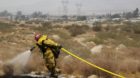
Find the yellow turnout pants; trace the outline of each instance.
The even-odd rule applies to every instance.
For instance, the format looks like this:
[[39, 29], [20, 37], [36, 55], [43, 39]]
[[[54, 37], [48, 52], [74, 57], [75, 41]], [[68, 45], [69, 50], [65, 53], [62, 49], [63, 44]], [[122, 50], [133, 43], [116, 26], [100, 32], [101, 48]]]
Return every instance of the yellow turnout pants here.
[[56, 61], [53, 53], [49, 47], [44, 54], [45, 64], [45, 65], [48, 69], [50, 73], [51, 72], [53, 74], [55, 74]]

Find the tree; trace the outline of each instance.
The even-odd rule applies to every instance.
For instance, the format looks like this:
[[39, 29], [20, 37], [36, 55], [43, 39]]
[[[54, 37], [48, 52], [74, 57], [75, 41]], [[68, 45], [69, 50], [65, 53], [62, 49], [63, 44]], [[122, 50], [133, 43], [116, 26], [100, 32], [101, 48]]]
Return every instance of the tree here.
[[115, 14], [111, 15], [111, 18], [120, 18], [121, 17], [120, 14]]
[[42, 12], [34, 12], [34, 14], [33, 12], [31, 16], [34, 18], [38, 18], [42, 17], [43, 13], [42, 15]]
[[137, 8], [132, 12], [128, 12], [124, 13], [126, 12], [123, 13], [123, 17], [128, 18], [126, 19], [135, 18], [139, 17], [139, 9]]
[[77, 19], [79, 21], [83, 21], [87, 19], [87, 17], [85, 16], [78, 16]]
[[133, 17], [135, 18], [139, 17], [139, 9], [137, 7], [133, 12]]
[[22, 11], [17, 11], [15, 19], [18, 20], [27, 20], [27, 17], [24, 15], [23, 15]]
[[0, 16], [10, 16], [13, 15], [6, 10], [3, 10], [5, 11], [0, 12]]
[[133, 17], [133, 13], [129, 12], [127, 13], [125, 13], [124, 17], [128, 19], [132, 18]]

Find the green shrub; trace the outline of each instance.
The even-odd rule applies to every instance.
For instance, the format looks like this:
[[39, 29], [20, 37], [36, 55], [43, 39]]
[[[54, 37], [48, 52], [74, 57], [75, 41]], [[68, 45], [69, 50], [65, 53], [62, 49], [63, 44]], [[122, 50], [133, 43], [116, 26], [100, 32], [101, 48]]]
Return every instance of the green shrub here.
[[101, 39], [105, 39], [103, 40], [107, 39], [111, 39], [109, 38], [113, 39], [117, 38], [117, 33], [113, 32], [100, 32], [96, 34], [98, 38], [99, 37]]
[[94, 38], [90, 38], [85, 41], [88, 42], [92, 41], [96, 43], [98, 45], [99, 44], [103, 44], [104, 42], [104, 40], [100, 38], [96, 37]]
[[[115, 45], [123, 44], [130, 47], [130, 46], [133, 47], [131, 46], [136, 47], [140, 47], [140, 40], [139, 42], [140, 38], [140, 35], [138, 34], [131, 33], [129, 32], [130, 33], [126, 32], [116, 32], [110, 31], [112, 32], [100, 32], [96, 33], [96, 37], [90, 41], [93, 41], [97, 44], [102, 44], [100, 43], [105, 44], [111, 43]], [[108, 42], [105, 42], [106, 41]]]
[[52, 27], [53, 29], [52, 24], [51, 22], [42, 22], [42, 26], [36, 27], [30, 27], [30, 29], [37, 31], [35, 32], [47, 33], [51, 31], [52, 31]]
[[129, 22], [125, 23], [125, 25], [121, 27], [120, 27], [122, 31], [125, 31], [129, 33], [140, 34], [140, 23], [138, 22], [134, 23]]
[[11, 31], [14, 25], [6, 23], [4, 23], [0, 22], [0, 31], [5, 32], [7, 32]]
[[34, 22], [32, 21], [26, 21], [26, 24], [32, 24]]
[[75, 24], [73, 24], [73, 25], [65, 27], [71, 34], [71, 36], [76, 36], [84, 33], [89, 30], [89, 27], [85, 25], [80, 26]]
[[101, 22], [96, 22], [94, 23], [93, 24], [93, 28], [91, 28], [95, 31], [97, 31], [97, 32], [102, 30]]
[[43, 22], [42, 25], [44, 27], [51, 28], [52, 27], [52, 23], [50, 22]]
[[136, 34], [140, 34], [140, 26], [134, 26], [133, 29], [134, 33]]

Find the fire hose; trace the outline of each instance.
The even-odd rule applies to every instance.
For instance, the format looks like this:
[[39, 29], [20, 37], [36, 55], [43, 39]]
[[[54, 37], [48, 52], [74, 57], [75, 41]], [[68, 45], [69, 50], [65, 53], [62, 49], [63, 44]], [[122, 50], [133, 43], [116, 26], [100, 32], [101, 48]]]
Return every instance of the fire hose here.
[[62, 51], [78, 59], [83, 62], [84, 62], [89, 65], [100, 70], [112, 75], [117, 77], [120, 78], [127, 78], [123, 76], [112, 72], [103, 68], [100, 67], [84, 59], [76, 55], [69, 51], [64, 48], [61, 48]]

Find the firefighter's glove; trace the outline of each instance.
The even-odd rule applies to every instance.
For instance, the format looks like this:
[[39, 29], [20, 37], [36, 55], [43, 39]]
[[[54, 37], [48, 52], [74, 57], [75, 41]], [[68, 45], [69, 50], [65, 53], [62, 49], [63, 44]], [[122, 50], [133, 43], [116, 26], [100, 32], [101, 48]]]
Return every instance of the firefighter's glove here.
[[59, 45], [58, 48], [61, 49], [62, 47], [62, 45]]

